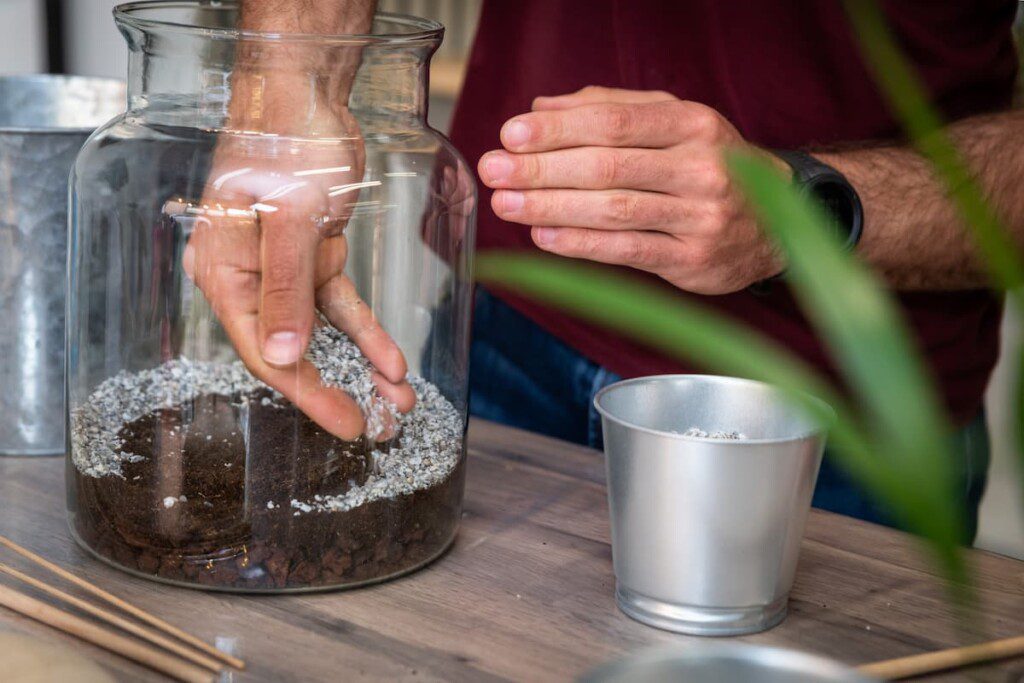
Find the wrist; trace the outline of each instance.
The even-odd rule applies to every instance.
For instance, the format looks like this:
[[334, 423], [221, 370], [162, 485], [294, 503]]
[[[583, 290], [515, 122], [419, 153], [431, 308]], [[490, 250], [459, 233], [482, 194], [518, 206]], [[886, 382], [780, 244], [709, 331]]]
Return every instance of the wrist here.
[[239, 131], [248, 131], [315, 138], [326, 137], [342, 137], [349, 135], [348, 88], [332, 79], [318, 79], [305, 70], [297, 70], [293, 62], [286, 68], [278, 68], [275, 64], [261, 63], [247, 65], [234, 71], [231, 81], [231, 97], [228, 109], [230, 128]]

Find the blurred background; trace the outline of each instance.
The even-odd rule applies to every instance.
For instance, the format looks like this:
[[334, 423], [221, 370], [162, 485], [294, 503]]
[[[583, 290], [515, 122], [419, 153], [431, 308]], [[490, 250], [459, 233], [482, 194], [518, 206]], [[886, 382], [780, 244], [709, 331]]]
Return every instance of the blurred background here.
[[[117, 0], [0, 0], [0, 74], [52, 72], [125, 78], [127, 50], [111, 19], [111, 10]], [[1015, 358], [1003, 356], [989, 389], [987, 404], [993, 444], [993, 458], [986, 496], [982, 504], [981, 522], [977, 546], [1024, 559], [1024, 509], [1020, 474], [1016, 465], [1020, 460], [1013, 446], [1011, 405], [1012, 379], [1017, 371]], [[461, 84], [467, 56], [479, 14], [481, 0], [380, 0], [382, 10], [419, 15], [438, 20], [447, 27], [445, 41], [432, 63], [430, 121], [436, 129], [446, 131]], [[1022, 326], [1020, 320], [1010, 317], [1003, 324], [1004, 348], [1016, 348], [1021, 344]]]

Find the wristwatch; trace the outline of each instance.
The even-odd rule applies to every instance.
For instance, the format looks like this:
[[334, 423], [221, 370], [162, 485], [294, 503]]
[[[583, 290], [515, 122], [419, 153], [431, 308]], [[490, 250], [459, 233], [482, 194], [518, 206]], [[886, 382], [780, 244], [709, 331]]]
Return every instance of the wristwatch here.
[[[852, 251], [860, 240], [863, 228], [863, 207], [857, 192], [840, 171], [803, 152], [774, 150], [774, 154], [789, 165], [793, 173], [793, 182], [801, 191], [817, 200], [832, 218], [831, 224], [846, 251]], [[775, 282], [784, 278], [786, 270], [749, 286], [749, 290], [756, 295], [768, 295], [772, 290]]]
[[797, 151], [774, 151], [774, 154], [787, 163], [793, 171], [793, 181], [796, 186], [819, 202], [833, 219], [832, 225], [847, 251], [852, 251], [860, 240], [863, 228], [863, 207], [857, 192], [841, 172], [806, 153]]

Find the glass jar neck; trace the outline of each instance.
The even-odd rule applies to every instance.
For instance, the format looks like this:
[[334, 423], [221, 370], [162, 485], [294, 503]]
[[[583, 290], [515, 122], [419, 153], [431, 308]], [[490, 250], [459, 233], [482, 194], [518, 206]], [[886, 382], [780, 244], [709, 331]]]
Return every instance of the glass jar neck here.
[[426, 121], [429, 60], [438, 43], [391, 44], [387, 42], [344, 43], [310, 40], [280, 40], [233, 38], [182, 29], [143, 29], [120, 26], [129, 46], [128, 79], [128, 112], [167, 124], [263, 133], [323, 137], [351, 132], [334, 130], [332, 122], [340, 117], [329, 115], [345, 109], [355, 116], [361, 127], [388, 126], [388, 122]]

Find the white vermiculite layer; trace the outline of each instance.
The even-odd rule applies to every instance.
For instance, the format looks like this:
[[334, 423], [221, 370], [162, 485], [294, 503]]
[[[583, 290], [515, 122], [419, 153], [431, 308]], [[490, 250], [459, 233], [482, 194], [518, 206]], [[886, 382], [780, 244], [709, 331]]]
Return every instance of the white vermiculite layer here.
[[[408, 378], [417, 398], [414, 408], [407, 414], [398, 414], [394, 406], [377, 394], [372, 378], [372, 366], [346, 335], [329, 325], [315, 329], [306, 357], [317, 367], [325, 384], [342, 388], [354, 398], [366, 416], [368, 434], [378, 434], [391, 419], [400, 424], [400, 441], [387, 452], [374, 452], [375, 472], [365, 483], [337, 496], [318, 496], [306, 501], [290, 501], [295, 514], [308, 511], [345, 511], [370, 501], [410, 493], [442, 482], [457, 465], [462, 452], [463, 423], [459, 413], [434, 385], [415, 375]], [[144, 460], [144, 455], [122, 452], [123, 443], [118, 434], [121, 428], [151, 412], [184, 403], [204, 394], [248, 394], [267, 386], [251, 375], [241, 362], [224, 363], [179, 359], [172, 360], [152, 369], [134, 373], [123, 372], [104, 381], [71, 416], [72, 461], [79, 472], [90, 477], [123, 476], [122, 464]]]
[[708, 432], [697, 427], [691, 427], [681, 434], [687, 437], [716, 439], [729, 440], [746, 440], [746, 436], [737, 431], [720, 431]]

